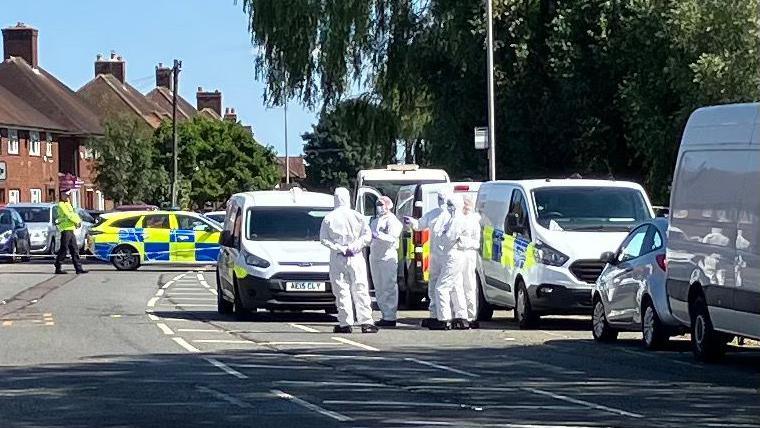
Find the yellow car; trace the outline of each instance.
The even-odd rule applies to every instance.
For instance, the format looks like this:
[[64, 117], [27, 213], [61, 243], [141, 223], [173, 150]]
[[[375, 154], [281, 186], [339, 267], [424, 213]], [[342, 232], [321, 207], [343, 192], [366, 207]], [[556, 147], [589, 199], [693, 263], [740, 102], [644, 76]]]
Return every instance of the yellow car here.
[[110, 262], [119, 270], [135, 270], [143, 264], [201, 264], [216, 263], [219, 251], [220, 226], [196, 213], [179, 211], [133, 211], [101, 215], [102, 221], [90, 230], [94, 245], [93, 252], [98, 259]]

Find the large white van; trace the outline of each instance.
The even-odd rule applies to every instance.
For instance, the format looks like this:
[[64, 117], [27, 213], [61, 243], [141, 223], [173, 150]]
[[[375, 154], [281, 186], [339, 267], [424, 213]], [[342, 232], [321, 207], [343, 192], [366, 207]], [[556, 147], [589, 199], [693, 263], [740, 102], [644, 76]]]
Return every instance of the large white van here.
[[498, 181], [483, 183], [478, 194], [477, 209], [481, 216], [482, 241], [478, 267], [480, 285], [479, 320], [491, 319], [494, 307], [515, 308], [515, 317], [521, 329], [536, 326], [541, 315], [560, 314], [591, 314], [593, 287], [606, 263], [601, 257], [603, 253], [615, 251], [635, 224], [655, 217], [644, 188], [632, 182], [576, 179], [546, 180]]
[[233, 313], [240, 318], [245, 318], [248, 312], [258, 309], [283, 309], [292, 310], [315, 309], [333, 313], [336, 307], [329, 280], [329, 250], [318, 242], [322, 219], [334, 208], [334, 196], [325, 194], [306, 192], [295, 188], [289, 191], [260, 191], [235, 194], [228, 201], [224, 225], [220, 240], [221, 247], [217, 267], [218, 312], [223, 313]]
[[672, 186], [667, 250], [668, 268], [667, 290], [673, 315], [691, 329], [693, 351], [697, 358], [704, 361], [716, 360], [722, 355], [733, 336], [760, 338], [760, 103], [709, 107], [696, 110], [688, 120], [682, 139]]
[[383, 196], [388, 196], [392, 201], [396, 200], [399, 189], [403, 186], [415, 184], [434, 183], [446, 183], [450, 181], [446, 171], [439, 169], [424, 169], [412, 164], [413, 165], [389, 165], [384, 169], [371, 169], [361, 170], [357, 173], [355, 210], [369, 217], [374, 216], [377, 199]]

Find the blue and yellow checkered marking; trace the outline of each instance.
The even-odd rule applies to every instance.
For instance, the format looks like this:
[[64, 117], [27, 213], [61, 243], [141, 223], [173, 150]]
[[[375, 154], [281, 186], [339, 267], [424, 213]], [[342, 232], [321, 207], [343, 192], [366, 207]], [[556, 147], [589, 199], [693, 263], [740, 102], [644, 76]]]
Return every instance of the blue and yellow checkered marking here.
[[525, 268], [531, 268], [535, 263], [535, 259], [534, 250], [535, 244], [521, 236], [517, 236], [507, 235], [504, 231], [488, 226], [484, 226], [481, 235], [481, 257], [485, 260], [490, 260], [495, 262], [499, 262], [502, 266], [513, 267], [520, 269]]

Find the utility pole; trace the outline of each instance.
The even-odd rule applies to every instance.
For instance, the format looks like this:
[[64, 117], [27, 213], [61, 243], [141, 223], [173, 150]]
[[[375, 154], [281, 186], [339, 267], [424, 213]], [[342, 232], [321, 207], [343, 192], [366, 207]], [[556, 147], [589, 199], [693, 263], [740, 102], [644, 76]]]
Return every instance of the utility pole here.
[[486, 0], [487, 20], [487, 59], [488, 93], [488, 130], [489, 178], [492, 181], [496, 180], [496, 158], [495, 147], [496, 143], [495, 134], [495, 116], [494, 71], [494, 64], [493, 55], [494, 51], [493, 42], [493, 0]]
[[173, 162], [172, 176], [171, 197], [171, 204], [172, 208], [176, 208], [178, 205], [178, 153], [177, 130], [176, 118], [177, 114], [177, 102], [179, 73], [181, 70], [182, 62], [175, 59], [172, 70], [173, 85], [172, 108], [172, 144], [173, 148], [172, 152]]
[[290, 167], [289, 160], [288, 139], [288, 135], [287, 112], [287, 95], [285, 95], [284, 104], [284, 123], [285, 131], [284, 135], [285, 149], [285, 155], [286, 177], [286, 186], [289, 187], [290, 181]]

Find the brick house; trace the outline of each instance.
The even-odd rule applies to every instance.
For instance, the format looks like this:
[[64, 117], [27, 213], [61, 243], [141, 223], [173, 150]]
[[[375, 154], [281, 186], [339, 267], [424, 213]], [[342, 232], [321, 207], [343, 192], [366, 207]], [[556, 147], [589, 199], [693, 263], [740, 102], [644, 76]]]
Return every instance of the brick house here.
[[[39, 65], [38, 50], [38, 30], [20, 23], [16, 26], [3, 29], [3, 61], [0, 65], [0, 88], [9, 93], [30, 109], [39, 113], [50, 121], [43, 130], [38, 130], [31, 121], [23, 120], [30, 123], [13, 124], [19, 128], [6, 128], [6, 151], [9, 143], [15, 149], [14, 136], [19, 135], [19, 152], [22, 145], [31, 146], [33, 155], [27, 149], [27, 156], [36, 157], [38, 132], [41, 146], [43, 131], [46, 151], [48, 141], [52, 142], [53, 155], [47, 161], [49, 167], [57, 170], [56, 178], [45, 177], [45, 169], [41, 169], [45, 192], [44, 200], [57, 199], [58, 177], [64, 174], [73, 174], [85, 182], [81, 189], [75, 191], [72, 198], [75, 205], [91, 209], [108, 209], [108, 204], [92, 181], [92, 155], [84, 148], [88, 139], [104, 134], [97, 117], [86, 103], [73, 91]], [[24, 173], [15, 169], [25, 166], [3, 150], [3, 157], [11, 160], [11, 166], [16, 166], [8, 171], [17, 177], [6, 180], [22, 179]], [[10, 190], [19, 190], [20, 201], [29, 201], [32, 196], [23, 194], [20, 189], [6, 189], [5, 199], [9, 200], [17, 194]], [[34, 169], [33, 163], [26, 163], [26, 174], [35, 178], [40, 170]], [[38, 180], [26, 186], [30, 192], [43, 184]], [[28, 143], [20, 138], [28, 138]], [[21, 128], [21, 132], [14, 131]]]
[[[156, 80], [156, 87], [144, 96], [157, 105], [171, 117], [173, 104], [173, 88], [172, 69], [164, 66], [162, 63], [159, 63], [155, 70]], [[189, 119], [197, 115], [198, 111], [186, 100], [182, 97], [178, 95], [177, 100], [177, 118], [178, 122]]]
[[[290, 182], [293, 184], [301, 184], [305, 181], [306, 177], [305, 163], [302, 156], [291, 156], [288, 158], [290, 177]], [[286, 158], [283, 156], [278, 156], [277, 159], [280, 172], [280, 184], [283, 185], [286, 183]]]

